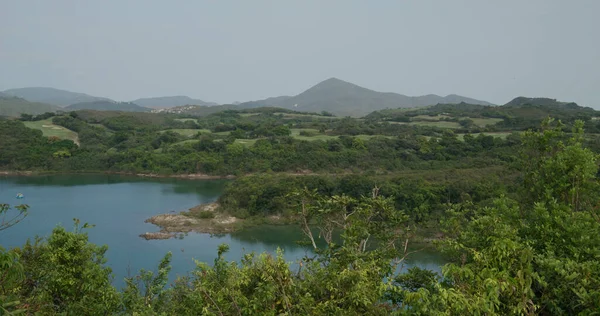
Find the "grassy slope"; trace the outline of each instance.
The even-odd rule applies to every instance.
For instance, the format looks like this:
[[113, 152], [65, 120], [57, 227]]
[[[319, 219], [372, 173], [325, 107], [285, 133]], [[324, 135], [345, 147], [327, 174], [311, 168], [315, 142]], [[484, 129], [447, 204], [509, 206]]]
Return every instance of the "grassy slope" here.
[[198, 123], [198, 120], [193, 118], [181, 118], [177, 119], [173, 119], [176, 121], [186, 122], [187, 121], [193, 121], [194, 123]]
[[75, 132], [65, 128], [61, 126], [55, 125], [52, 123], [52, 119], [45, 119], [47, 120], [36, 121], [32, 121], [24, 122], [25, 126], [33, 129], [37, 129], [42, 131], [44, 136], [51, 137], [57, 137], [61, 139], [66, 139], [74, 141], [77, 144], [79, 144], [78, 138], [78, 134]]
[[169, 131], [177, 133], [184, 136], [190, 137], [195, 135], [200, 132], [205, 134], [207, 133], [211, 133], [211, 131], [207, 129], [171, 129], [169, 130], [160, 131], [162, 132]]

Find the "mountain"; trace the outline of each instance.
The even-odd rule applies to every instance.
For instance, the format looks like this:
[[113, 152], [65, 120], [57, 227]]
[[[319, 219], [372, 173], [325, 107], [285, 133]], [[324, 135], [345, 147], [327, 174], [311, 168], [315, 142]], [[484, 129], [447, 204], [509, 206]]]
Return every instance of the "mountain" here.
[[185, 96], [163, 96], [165, 97], [141, 98], [130, 102], [134, 103], [143, 107], [154, 108], [171, 108], [179, 106], [191, 105], [210, 106], [218, 105], [218, 103], [202, 101], [204, 100], [195, 99]]
[[240, 108], [246, 108], [267, 107], [275, 107], [280, 105], [284, 103], [289, 99], [293, 97], [289, 96], [280, 96], [278, 97], [273, 97], [262, 100], [245, 102], [243, 103], [239, 103]]
[[287, 108], [298, 111], [315, 112], [327, 111], [340, 116], [362, 116], [374, 111], [389, 108], [405, 108], [426, 106], [441, 103], [458, 103], [462, 102], [475, 104], [490, 105], [489, 102], [477, 100], [456, 95], [450, 95], [443, 97], [436, 95], [413, 97], [395, 93], [387, 93], [374, 91], [336, 78], [330, 78], [293, 97], [281, 97], [243, 103], [239, 106], [244, 107], [273, 106]]
[[85, 102], [69, 105], [63, 109], [67, 111], [81, 110], [85, 109], [89, 110], [106, 111], [114, 111], [137, 112], [150, 112], [151, 109], [139, 106], [139, 105], [129, 102], [101, 101], [96, 101], [92, 102]]
[[2, 92], [2, 93], [21, 98], [31, 102], [39, 102], [61, 106], [66, 106], [77, 103], [99, 101], [113, 101], [107, 98], [91, 96], [86, 94], [67, 91], [53, 88], [41, 87], [30, 87], [26, 88], [10, 89]]
[[21, 98], [5, 95], [7, 94], [0, 94], [0, 116], [18, 117], [22, 114], [29, 114], [34, 115], [41, 114], [47, 112], [54, 112], [61, 109], [61, 108], [55, 105], [48, 104], [35, 102], [30, 102]]

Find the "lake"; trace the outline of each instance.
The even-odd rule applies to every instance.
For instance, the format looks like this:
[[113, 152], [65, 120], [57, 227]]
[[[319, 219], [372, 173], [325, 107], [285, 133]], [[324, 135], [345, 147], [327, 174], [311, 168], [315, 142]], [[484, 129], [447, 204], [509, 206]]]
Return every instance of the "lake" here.
[[[173, 253], [171, 279], [192, 271], [195, 266], [194, 260], [212, 263], [216, 256], [218, 244], [227, 243], [231, 249], [225, 257], [229, 260], [240, 260], [242, 253], [267, 251], [274, 253], [278, 247], [283, 249], [287, 260], [292, 262], [310, 253], [309, 249], [300, 246], [295, 242], [303, 238], [300, 229], [290, 226], [263, 226], [250, 228], [236, 233], [213, 236], [206, 234], [190, 233], [182, 239], [148, 240], [139, 237], [141, 233], [159, 231], [158, 227], [143, 221], [156, 214], [182, 211], [197, 205], [215, 201], [220, 195], [229, 180], [196, 180], [161, 178], [146, 178], [118, 175], [100, 175], [60, 175], [17, 177], [0, 177], [0, 203], [17, 204], [26, 204], [30, 206], [29, 215], [20, 223], [0, 233], [0, 245], [6, 248], [21, 246], [30, 238], [37, 236], [48, 236], [56, 225], [62, 225], [70, 231], [73, 226], [73, 217], [97, 226], [88, 230], [90, 241], [97, 244], [106, 244], [109, 248], [106, 257], [115, 277], [114, 284], [122, 287], [124, 277], [137, 274], [141, 268], [155, 270], [161, 258], [169, 251]], [[417, 266], [437, 271], [444, 262], [437, 252], [430, 250], [423, 250], [412, 255], [406, 262], [406, 267]], [[18, 192], [25, 196], [22, 200], [15, 199]]]

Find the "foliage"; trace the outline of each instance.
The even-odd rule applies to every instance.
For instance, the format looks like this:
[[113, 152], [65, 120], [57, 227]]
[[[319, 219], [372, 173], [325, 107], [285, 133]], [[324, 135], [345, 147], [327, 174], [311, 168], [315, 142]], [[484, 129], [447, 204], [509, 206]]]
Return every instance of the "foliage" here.
[[[539, 131], [530, 131], [522, 135], [522, 158], [513, 157], [515, 166], [522, 172], [515, 187], [495, 188], [506, 181], [495, 181], [487, 170], [477, 169], [480, 174], [476, 182], [465, 170], [437, 170], [387, 178], [358, 175], [339, 177], [282, 177], [269, 174], [240, 178], [220, 200], [224, 207], [238, 208], [254, 214], [275, 212], [280, 206], [296, 219], [308, 239], [304, 242], [314, 250], [293, 268], [283, 260], [283, 254], [245, 254], [240, 262], [224, 260], [228, 245], [220, 245], [213, 265], [199, 262], [190, 276], [178, 278], [171, 287], [167, 287], [171, 253], [167, 254], [159, 264], [156, 273], [142, 270], [138, 276], [126, 280], [127, 287], [119, 293], [111, 284], [111, 273], [104, 258], [106, 248], [90, 244], [84, 230], [90, 225], [76, 223], [73, 233], [58, 226], [47, 239], [38, 238], [21, 249], [0, 250], [0, 307], [4, 313], [22, 310], [28, 313], [90, 315], [103, 314], [174, 315], [293, 315], [592, 315], [600, 312], [600, 214], [598, 207], [596, 155], [583, 146], [582, 122], [574, 122], [572, 135], [565, 134], [560, 123], [546, 120]], [[403, 275], [395, 267], [408, 255], [407, 246], [413, 225], [428, 216], [439, 218], [445, 235], [437, 244], [449, 260], [441, 275], [421, 269], [411, 269]], [[425, 156], [460, 146], [453, 133], [444, 133], [439, 141], [420, 139], [419, 151]], [[217, 144], [207, 137], [199, 143], [206, 158], [218, 164], [219, 156], [210, 155], [224, 149], [239, 155], [240, 148]], [[490, 149], [496, 147], [496, 139], [466, 137], [464, 145]], [[260, 148], [273, 149], [274, 143], [266, 140], [255, 143]], [[354, 138], [341, 146], [360, 147]], [[431, 207], [444, 209], [435, 213], [428, 212]], [[440, 178], [437, 183], [429, 182], [431, 177]], [[365, 148], [374, 145], [364, 141]]]
[[600, 310], [600, 219], [596, 206], [597, 190], [590, 190], [597, 185], [595, 155], [581, 147], [582, 123], [576, 122], [572, 138], [565, 143], [559, 124], [554, 128], [548, 128], [552, 120], [546, 120], [541, 133], [528, 132], [523, 135], [526, 156], [521, 165], [525, 171], [520, 202], [500, 196], [491, 207], [480, 207], [468, 203], [456, 204], [447, 212], [445, 223], [448, 236], [442, 247], [454, 261], [443, 268], [443, 281], [434, 285], [433, 292], [429, 283], [417, 291], [406, 289], [396, 292], [396, 301], [418, 314], [455, 313], [466, 314], [530, 314], [559, 315], [592, 314]]
[[20, 222], [27, 216], [29, 207], [28, 205], [23, 204], [15, 206], [12, 210], [9, 204], [0, 204], [0, 232], [13, 226]]
[[88, 242], [88, 235], [82, 231], [91, 226], [86, 223], [82, 225], [76, 219], [74, 232], [68, 232], [62, 227], [55, 228], [50, 236], [45, 240], [37, 239], [33, 242], [29, 241], [20, 249], [15, 250], [19, 255], [25, 271], [25, 279], [19, 288], [23, 305], [27, 307], [29, 311], [47, 314], [61, 313], [83, 315], [113, 313], [119, 308], [119, 301], [117, 292], [111, 284], [111, 269], [103, 265], [107, 262], [104, 256], [107, 246], [97, 246]]

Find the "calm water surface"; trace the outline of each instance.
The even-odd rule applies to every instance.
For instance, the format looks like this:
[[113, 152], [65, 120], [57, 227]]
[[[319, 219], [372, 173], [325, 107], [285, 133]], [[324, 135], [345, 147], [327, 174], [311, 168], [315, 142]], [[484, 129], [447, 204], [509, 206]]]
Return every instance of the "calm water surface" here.
[[[234, 233], [215, 236], [207, 234], [189, 234], [183, 239], [155, 240], [146, 241], [138, 236], [143, 233], [157, 231], [157, 227], [143, 222], [151, 216], [172, 211], [178, 212], [202, 203], [215, 201], [223, 191], [228, 180], [149, 179], [117, 175], [53, 175], [29, 177], [0, 177], [0, 203], [18, 204], [22, 203], [30, 205], [29, 216], [21, 223], [0, 233], [0, 245], [6, 248], [21, 246], [27, 239], [37, 236], [48, 236], [56, 225], [62, 225], [70, 230], [73, 226], [73, 217], [97, 226], [87, 231], [91, 242], [108, 245], [107, 259], [115, 277], [114, 284], [122, 286], [124, 277], [136, 274], [139, 269], [155, 269], [160, 259], [169, 251], [173, 253], [171, 278], [188, 273], [195, 267], [194, 260], [212, 263], [216, 256], [217, 246], [222, 243], [229, 244], [230, 250], [226, 257], [230, 260], [239, 260], [242, 253], [267, 251], [274, 253], [278, 246], [284, 250], [286, 259], [292, 262], [308, 253], [307, 249], [295, 244], [302, 236], [300, 230], [289, 226], [261, 226]], [[407, 262], [408, 267], [416, 265], [438, 271], [443, 259], [433, 251], [421, 251], [411, 256]], [[15, 199], [16, 193], [23, 193], [25, 198], [20, 200]]]

